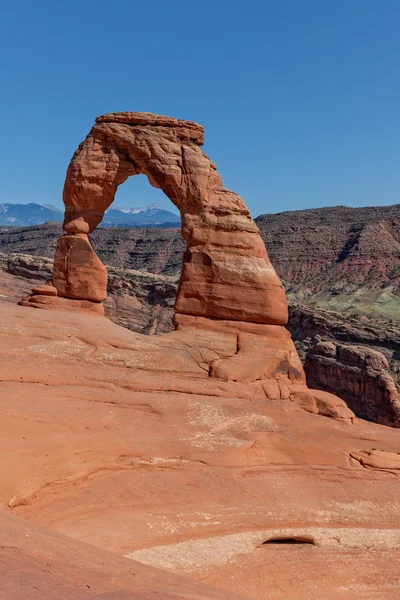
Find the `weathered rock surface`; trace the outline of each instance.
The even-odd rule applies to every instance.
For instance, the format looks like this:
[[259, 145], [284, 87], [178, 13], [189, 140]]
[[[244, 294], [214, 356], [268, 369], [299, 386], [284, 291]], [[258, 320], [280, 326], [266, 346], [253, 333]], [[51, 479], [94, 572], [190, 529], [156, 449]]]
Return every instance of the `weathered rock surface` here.
[[[287, 326], [294, 340], [303, 344], [302, 357], [304, 358], [312, 339], [319, 335], [324, 341], [348, 342], [358, 345], [364, 345], [384, 352], [387, 358], [400, 351], [400, 313], [398, 321], [390, 321], [377, 318], [372, 314], [367, 318], [356, 318], [350, 315], [297, 303], [289, 303], [289, 319]], [[118, 268], [107, 265], [108, 275], [107, 301], [105, 305], [107, 314], [117, 318], [119, 323], [140, 333], [146, 333], [151, 328], [146, 319], [154, 307], [163, 318], [165, 325], [163, 332], [172, 330], [173, 307], [178, 287], [178, 278], [173, 276], [165, 276], [149, 272]], [[53, 260], [43, 257], [14, 253], [8, 254], [0, 252], [0, 267], [5, 271], [20, 278], [37, 280], [38, 283], [52, 278]], [[129, 317], [129, 307], [127, 307], [125, 317], [116, 307], [118, 298], [128, 298], [132, 297], [132, 308], [136, 299], [140, 301], [142, 320], [139, 312], [134, 311], [134, 316]], [[24, 284], [24, 288], [28, 293], [29, 285], [21, 279], [9, 280]], [[16, 300], [20, 297], [21, 293], [15, 292], [10, 295]], [[121, 236], [133, 230], [118, 230]]]
[[[71, 161], [65, 186], [65, 233], [58, 245], [52, 284], [35, 285], [35, 293], [23, 304], [59, 307], [59, 311], [31, 310], [0, 301], [0, 432], [2, 443], [0, 505], [11, 514], [128, 557], [262, 600], [304, 600], [324, 596], [324, 600], [351, 600], [364, 597], [393, 600], [399, 596], [400, 580], [395, 566], [400, 558], [398, 431], [356, 419], [344, 402], [328, 392], [309, 389], [295, 347], [286, 329], [287, 305], [283, 289], [272, 267], [257, 229], [240, 197], [224, 189], [214, 166], [199, 148], [204, 134], [197, 124], [143, 113], [118, 113], [101, 117]], [[113, 199], [118, 185], [132, 174], [145, 173], [152, 184], [162, 188], [181, 211], [186, 249], [174, 317], [175, 331], [159, 336], [141, 336], [97, 315], [80, 314], [84, 303], [99, 308], [105, 291], [104, 272], [93, 255], [88, 237]], [[167, 597], [204, 597], [203, 593], [180, 582], [174, 592], [165, 581]], [[24, 572], [32, 573], [32, 548], [25, 539], [14, 546], [24, 558]], [[126, 588], [118, 589], [96, 590], [97, 597], [124, 597]], [[42, 560], [34, 560], [43, 585], [55, 585], [55, 577], [43, 575]], [[115, 571], [101, 571], [119, 583], [120, 564]], [[158, 597], [157, 589], [143, 589], [142, 598]], [[375, 456], [373, 444], [385, 451], [386, 457]]]
[[[31, 310], [0, 300], [0, 433], [2, 441], [0, 505], [3, 510], [48, 529], [78, 539], [80, 544], [53, 537], [51, 546], [28, 527], [2, 531], [3, 581], [20, 586], [21, 579], [40, 589], [16, 598], [63, 598], [75, 583], [75, 597], [103, 598], [132, 597], [143, 587], [142, 597], [157, 597], [153, 584], [170, 596], [204, 597], [191, 584], [159, 578], [132, 562], [134, 576], [126, 574], [122, 555], [259, 600], [306, 600], [324, 595], [324, 600], [353, 600], [357, 598], [397, 600], [400, 583], [397, 565], [400, 559], [399, 472], [394, 457], [400, 449], [400, 431], [360, 420], [354, 424], [315, 414], [316, 399], [306, 387], [288, 381], [285, 374], [274, 380], [239, 382], [208, 377], [210, 364], [235, 356], [238, 335], [250, 331], [236, 331], [234, 322], [218, 331], [194, 326], [162, 336], [141, 336], [102, 317], [70, 312]], [[373, 447], [386, 452], [385, 468], [366, 467], [355, 456], [371, 453]], [[97, 550], [81, 550], [83, 541], [97, 546]], [[121, 556], [108, 559], [101, 548]], [[310, 405], [301, 411], [297, 399]], [[7, 528], [0, 518], [0, 530]]]
[[103, 303], [106, 315], [118, 324], [138, 333], [151, 334], [167, 333], [173, 330], [174, 305], [178, 286], [178, 278], [138, 271], [116, 269], [108, 266], [107, 300]]
[[[178, 278], [144, 272], [108, 267], [107, 300], [103, 303], [105, 314], [115, 322], [138, 333], [148, 334], [167, 333], [173, 329], [173, 310], [178, 284]], [[57, 295], [55, 288], [46, 283], [52, 278], [53, 266], [53, 260], [46, 258], [27, 255], [0, 253], [0, 293], [4, 298], [17, 303], [19, 298], [30, 295], [30, 304], [35, 295], [38, 302], [47, 302], [38, 295]], [[70, 300], [70, 307], [76, 303], [82, 309], [82, 301]], [[97, 304], [87, 302], [87, 307], [96, 308]], [[60, 303], [69, 301], [65, 298], [59, 298]]]
[[335, 393], [344, 400], [357, 416], [385, 425], [400, 427], [400, 398], [394, 381], [388, 372], [389, 364], [383, 353], [361, 346], [347, 345], [334, 342], [321, 342], [311, 347], [308, 353], [304, 365], [308, 386]]
[[59, 534], [53, 533], [0, 511], [0, 529], [2, 540], [0, 551], [0, 572], [1, 592], [4, 599], [15, 600], [139, 600], [146, 598], [153, 600], [223, 600], [243, 598], [213, 587], [191, 581], [170, 573], [153, 568]]
[[397, 453], [381, 451], [374, 449], [368, 452], [364, 451], [354, 451], [350, 453], [350, 458], [358, 461], [363, 467], [369, 468], [392, 471], [400, 470], [400, 452]]
[[317, 307], [291, 303], [287, 327], [295, 340], [300, 341], [320, 336], [323, 341], [330, 341], [347, 342], [358, 345], [365, 345], [373, 348], [386, 350], [389, 356], [400, 351], [400, 312], [397, 320], [390, 321], [377, 318], [372, 314], [367, 318], [355, 318], [351, 315], [328, 310], [322, 310]]
[[47, 310], [53, 310], [55, 309], [93, 314], [104, 315], [104, 307], [100, 302], [96, 302], [89, 300], [83, 300], [66, 298], [58, 295], [58, 294], [49, 295], [46, 290], [37, 287], [30, 295], [19, 302], [20, 305], [30, 308], [35, 308]]
[[100, 302], [106, 299], [107, 273], [106, 268], [97, 257], [86, 234], [77, 234], [73, 236], [65, 235], [58, 240], [53, 269], [53, 285], [57, 289], [58, 295], [67, 298]]
[[[147, 229], [139, 228], [106, 228], [98, 227], [90, 235], [95, 250], [102, 262], [108, 266], [120, 268], [147, 271], [154, 273], [175, 276], [179, 276], [182, 264], [182, 260], [186, 245], [178, 228]], [[21, 228], [0, 228], [0, 251], [9, 253], [28, 254], [47, 257], [53, 259], [55, 253], [57, 241], [62, 232], [62, 224], [48, 223], [43, 225]]]

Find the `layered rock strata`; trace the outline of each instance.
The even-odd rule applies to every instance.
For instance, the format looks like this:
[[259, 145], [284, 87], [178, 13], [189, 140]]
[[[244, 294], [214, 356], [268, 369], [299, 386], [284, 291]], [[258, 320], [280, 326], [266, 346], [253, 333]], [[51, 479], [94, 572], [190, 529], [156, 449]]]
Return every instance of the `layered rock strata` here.
[[360, 346], [353, 346], [332, 342], [320, 342], [312, 347], [308, 352], [304, 366], [308, 385], [319, 389], [338, 394], [358, 416], [385, 425], [396, 427], [400, 427], [400, 399], [395, 383], [388, 371], [389, 367], [388, 362], [383, 354], [375, 350]]

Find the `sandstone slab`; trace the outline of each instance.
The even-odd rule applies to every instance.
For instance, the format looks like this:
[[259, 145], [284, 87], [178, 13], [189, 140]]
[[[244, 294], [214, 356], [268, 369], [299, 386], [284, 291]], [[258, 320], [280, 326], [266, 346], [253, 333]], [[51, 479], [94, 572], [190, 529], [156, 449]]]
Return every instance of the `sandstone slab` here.
[[[399, 430], [359, 420], [353, 425], [301, 409], [291, 396], [308, 393], [306, 386], [283, 378], [240, 382], [220, 380], [209, 376], [210, 364], [236, 353], [237, 331], [185, 328], [160, 336], [141, 336], [118, 326], [103, 317], [68, 311], [32, 311], [0, 300], [0, 431], [2, 446], [0, 503], [3, 510], [38, 525], [122, 556], [148, 553], [147, 562], [177, 573], [261, 600], [265, 600], [266, 589], [271, 600], [304, 600], [317, 596], [323, 580], [325, 600], [351, 600], [362, 597], [396, 600], [400, 584], [397, 572], [399, 521], [398, 469], [368, 468], [349, 456], [356, 450], [366, 456], [375, 447], [391, 458], [399, 451]], [[310, 537], [309, 545], [269, 543], [284, 536], [289, 538]], [[120, 567], [110, 559], [107, 581], [113, 586], [112, 569], [123, 592]], [[26, 538], [15, 529], [14, 544], [2, 544], [20, 547]], [[96, 593], [111, 594], [112, 588], [96, 588]], [[69, 558], [63, 554], [65, 573], [69, 573]], [[23, 562], [25, 572], [32, 573], [32, 563]], [[88, 563], [95, 559], [88, 549]], [[5, 562], [7, 577], [11, 562]]]
[[142, 564], [61, 535], [52, 533], [25, 521], [6, 514], [0, 510], [0, 530], [2, 538], [2, 545], [0, 551], [0, 571], [1, 593], [8, 600], [78, 600], [92, 599], [115, 600], [140, 600], [147, 598], [154, 600], [222, 600], [232, 598], [239, 600], [243, 597], [206, 585], [192, 582], [187, 579]]

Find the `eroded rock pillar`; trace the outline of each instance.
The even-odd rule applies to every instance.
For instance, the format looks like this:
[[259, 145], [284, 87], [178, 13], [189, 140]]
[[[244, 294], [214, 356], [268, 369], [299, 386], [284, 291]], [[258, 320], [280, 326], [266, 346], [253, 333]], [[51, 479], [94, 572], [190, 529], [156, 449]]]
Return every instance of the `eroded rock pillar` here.
[[87, 234], [83, 233], [70, 234], [66, 233], [60, 237], [57, 243], [53, 271], [53, 279], [42, 286], [31, 291], [32, 295], [21, 301], [20, 305], [46, 309], [70, 310], [93, 313], [103, 315], [104, 311], [102, 303], [107, 297], [107, 270], [94, 251]]
[[57, 243], [52, 282], [59, 296], [79, 300], [86, 300], [94, 302], [103, 302], [107, 296], [107, 270], [94, 251], [87, 234], [78, 233], [76, 234], [66, 234], [60, 237]]

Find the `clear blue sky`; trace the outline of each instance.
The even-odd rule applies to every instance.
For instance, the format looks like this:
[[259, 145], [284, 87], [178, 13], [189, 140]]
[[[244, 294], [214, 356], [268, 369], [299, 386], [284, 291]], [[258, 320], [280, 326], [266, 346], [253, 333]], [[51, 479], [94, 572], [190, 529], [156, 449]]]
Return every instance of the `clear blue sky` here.
[[[96, 115], [119, 110], [148, 111], [196, 121], [206, 126], [205, 152], [215, 161], [226, 186], [242, 196], [253, 214], [340, 204], [355, 206], [400, 203], [400, 0], [200, 0], [154, 0], [146, 3], [129, 0], [70, 0], [66, 2], [21, 0], [3, 3], [0, 20], [1, 86], [0, 202], [31, 202], [60, 204], [66, 167], [79, 142], [87, 135]], [[117, 193], [116, 205], [139, 206], [154, 201], [170, 209], [172, 204], [142, 176], [130, 179]]]

